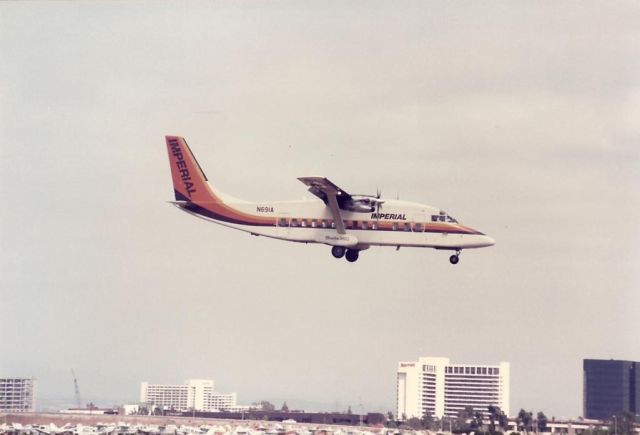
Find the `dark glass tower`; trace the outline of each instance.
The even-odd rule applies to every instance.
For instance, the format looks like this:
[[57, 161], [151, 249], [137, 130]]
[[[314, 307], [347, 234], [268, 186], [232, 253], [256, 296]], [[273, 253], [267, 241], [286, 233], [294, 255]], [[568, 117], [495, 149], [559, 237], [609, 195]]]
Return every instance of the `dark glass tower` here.
[[584, 359], [583, 364], [584, 375], [583, 379], [584, 389], [583, 398], [585, 418], [602, 419], [609, 419], [612, 415], [624, 411], [635, 413], [640, 413], [640, 362], [613, 360], [604, 360]]

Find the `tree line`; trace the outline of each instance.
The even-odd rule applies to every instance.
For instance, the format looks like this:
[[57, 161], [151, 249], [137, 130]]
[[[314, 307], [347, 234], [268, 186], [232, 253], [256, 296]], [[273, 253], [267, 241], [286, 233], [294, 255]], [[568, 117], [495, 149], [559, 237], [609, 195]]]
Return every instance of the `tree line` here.
[[[400, 421], [396, 421], [392, 412], [388, 412], [388, 427], [399, 427], [406, 426], [414, 430], [450, 431], [458, 434], [463, 433], [488, 434], [493, 435], [506, 432], [510, 426], [508, 416], [497, 406], [491, 405], [487, 407], [486, 418], [482, 411], [469, 406], [458, 412], [457, 417], [444, 417], [440, 419], [427, 412], [422, 418], [407, 418], [404, 414]], [[516, 419], [517, 431], [527, 433], [536, 431], [541, 432], [546, 431], [548, 419], [543, 412], [538, 412], [534, 420], [532, 412], [521, 409]]]

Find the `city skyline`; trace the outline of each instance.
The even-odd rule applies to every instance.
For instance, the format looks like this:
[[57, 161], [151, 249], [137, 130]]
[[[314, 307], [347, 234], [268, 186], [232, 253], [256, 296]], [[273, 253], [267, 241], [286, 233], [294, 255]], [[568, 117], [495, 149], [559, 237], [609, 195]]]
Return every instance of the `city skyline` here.
[[[423, 355], [447, 355], [453, 362], [486, 364], [511, 362], [511, 409], [543, 410], [548, 416], [570, 417], [582, 414], [582, 359], [640, 360], [636, 330], [640, 331], [640, 249], [632, 224], [640, 220], [640, 47], [640, 6], [634, 1], [537, 3], [492, 1], [479, 4], [409, 1], [397, 2], [97, 2], [0, 2], [0, 199], [0, 344], [0, 375], [37, 377], [39, 405], [46, 407], [75, 397], [69, 368], [73, 367], [85, 402], [135, 401], [141, 379], [178, 383], [190, 378], [215, 379], [219, 391], [236, 391], [242, 401], [269, 400], [346, 409], [386, 412], [395, 408], [396, 364]], [[331, 258], [327, 246], [293, 244], [239, 233], [192, 218], [175, 208], [164, 135], [185, 136], [214, 187], [247, 200], [311, 197], [297, 177], [325, 176], [349, 192], [376, 194], [438, 206], [467, 226], [483, 230], [497, 241], [494, 247], [462, 253], [460, 265], [449, 265], [447, 252], [424, 249], [371, 248], [354, 265]]]
[[[275, 399], [272, 397], [266, 397], [254, 398], [242, 404], [237, 404], [237, 396], [236, 392], [230, 393], [219, 393], [214, 387], [214, 381], [206, 379], [187, 379], [181, 384], [172, 384], [168, 383], [158, 384], [152, 384], [146, 381], [140, 382], [139, 395], [139, 400], [129, 400], [113, 399], [110, 405], [117, 406], [125, 404], [141, 404], [156, 403], [156, 401], [149, 402], [143, 398], [148, 388], [152, 387], [156, 389], [166, 387], [177, 387], [194, 388], [194, 392], [188, 392], [188, 388], [184, 390], [184, 401], [195, 404], [207, 400], [217, 403], [225, 404], [224, 410], [236, 410], [247, 409], [254, 405], [258, 404], [262, 401], [269, 401]], [[406, 361], [397, 363], [400, 368], [397, 374], [399, 376], [401, 372], [405, 372], [410, 364], [415, 372], [417, 364], [436, 364], [432, 367], [442, 367], [443, 372], [437, 375], [443, 377], [447, 373], [456, 373], [456, 369], [461, 368], [461, 370], [465, 368], [477, 367], [477, 364], [469, 362], [451, 364], [449, 358], [437, 357], [420, 357], [418, 361], [408, 362]], [[274, 404], [278, 410], [278, 403], [282, 402], [284, 404], [290, 402], [290, 409], [298, 409], [302, 411], [321, 412], [343, 412], [342, 403], [338, 400], [334, 402], [335, 406], [331, 407], [328, 401], [320, 401], [314, 402], [303, 399], [289, 398], [277, 398]], [[507, 362], [501, 362], [497, 365], [482, 365], [480, 369], [485, 368], [489, 370], [502, 369], [502, 373], [501, 378], [505, 376], [505, 367], [506, 369], [506, 378], [505, 390], [500, 387], [499, 398], [495, 403], [490, 401], [492, 405], [498, 406], [508, 417], [516, 417], [517, 410], [513, 410], [509, 405], [510, 389], [510, 364]], [[67, 407], [72, 407], [72, 402], [77, 405], [78, 395], [74, 397], [69, 396], [61, 399], [65, 395], [58, 395], [58, 405], [45, 407], [46, 410], [61, 410]], [[612, 363], [618, 364], [623, 363], [638, 364], [636, 363], [622, 360], [606, 359], [597, 360], [587, 359], [583, 359], [583, 366], [588, 361], [607, 364]], [[82, 406], [94, 405], [94, 401], [98, 402], [102, 405], [109, 405], [98, 395], [89, 395], [88, 398]], [[396, 418], [400, 418], [401, 413], [399, 409], [398, 395], [396, 395], [396, 405], [394, 409], [386, 412], [393, 412]], [[36, 403], [35, 394], [31, 397], [31, 409], [38, 410], [44, 409]], [[436, 400], [439, 405], [432, 404], [429, 406], [443, 406], [446, 402], [446, 393], [442, 392], [440, 394], [444, 393], [441, 398]], [[17, 380], [22, 379], [31, 382], [33, 386], [31, 390], [35, 391], [36, 377], [27, 377], [25, 378], [13, 378]], [[209, 411], [208, 406], [200, 405], [194, 407], [199, 411]], [[474, 410], [486, 413], [485, 406], [472, 406]], [[436, 408], [430, 409], [434, 416], [440, 418], [440, 413], [445, 409], [444, 406], [440, 412], [436, 412]], [[592, 418], [596, 418], [582, 412], [581, 415], [567, 418], [575, 418], [579, 417]], [[205, 395], [213, 393], [216, 397], [212, 399], [204, 399], [203, 392]], [[360, 413], [365, 413], [372, 410], [365, 409], [359, 402]], [[585, 407], [587, 402], [586, 390], [584, 390], [582, 398]], [[177, 407], [176, 410], [192, 409], [191, 405], [184, 407]], [[422, 418], [422, 414], [417, 415], [411, 414], [407, 414], [408, 418], [415, 417]], [[421, 378], [416, 378], [413, 376], [412, 382], [422, 382]], [[381, 408], [375, 408], [374, 412], [383, 412]], [[305, 404], [311, 408], [301, 406], [296, 406], [299, 404]], [[520, 408], [528, 410], [534, 410], [525, 406]], [[353, 406], [349, 403], [347, 406], [350, 410]], [[544, 409], [535, 409], [535, 411], [540, 411], [544, 412]], [[173, 406], [167, 406], [161, 405], [166, 408], [173, 408]], [[419, 404], [413, 404], [410, 406], [423, 406]], [[611, 383], [611, 379], [604, 382]], [[598, 403], [607, 401], [598, 400]], [[4, 380], [12, 380], [9, 378], [4, 378]], [[586, 376], [586, 368], [584, 368], [585, 372], [584, 376]], [[622, 397], [615, 400], [623, 400]], [[252, 405], [246, 405], [249, 401]], [[403, 407], [409, 406], [403, 403]], [[199, 398], [195, 399], [194, 394]], [[617, 372], [615, 376], [620, 376]]]

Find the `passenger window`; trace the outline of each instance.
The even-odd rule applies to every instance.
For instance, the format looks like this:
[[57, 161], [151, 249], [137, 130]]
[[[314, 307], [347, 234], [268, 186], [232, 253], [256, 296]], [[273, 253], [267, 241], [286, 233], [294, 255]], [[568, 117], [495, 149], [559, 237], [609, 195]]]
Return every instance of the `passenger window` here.
[[353, 229], [358, 229], [358, 221], [353, 221], [352, 225]]
[[367, 221], [363, 221], [362, 224], [362, 229], [366, 230], [369, 229], [369, 226]]
[[397, 222], [393, 222], [392, 225], [392, 229], [393, 231], [397, 231], [398, 229], [398, 224]]
[[316, 219], [312, 219], [311, 224], [312, 227], [315, 228], [316, 228], [318, 223]]
[[307, 227], [307, 220], [305, 219], [301, 219], [301, 227]]
[[328, 226], [327, 221], [323, 219], [321, 222], [322, 229], [323, 228], [327, 228]]
[[295, 218], [294, 217], [291, 221], [291, 226], [293, 227], [297, 227], [298, 225], [298, 220]]
[[336, 227], [335, 221], [331, 220], [330, 222], [331, 224], [331, 228], [335, 229]]
[[418, 222], [414, 224], [414, 231], [417, 232], [422, 232], [423, 230], [423, 224]]
[[411, 231], [411, 224], [407, 222], [405, 222], [404, 225], [404, 231]]
[[288, 222], [287, 218], [280, 218], [278, 222], [278, 225], [284, 227], [284, 226], [288, 226]]
[[379, 227], [377, 222], [372, 222], [372, 228], [373, 230], [377, 230]]

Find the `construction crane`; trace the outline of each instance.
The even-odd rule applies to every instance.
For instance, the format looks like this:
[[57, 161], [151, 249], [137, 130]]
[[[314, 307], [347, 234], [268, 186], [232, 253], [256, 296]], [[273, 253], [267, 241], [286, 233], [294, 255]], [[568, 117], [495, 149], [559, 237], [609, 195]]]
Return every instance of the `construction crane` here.
[[80, 395], [80, 392], [77, 379], [74, 371], [71, 367], [71, 371], [74, 383], [74, 387], [76, 403], [78, 409], [82, 408], [82, 403]]

